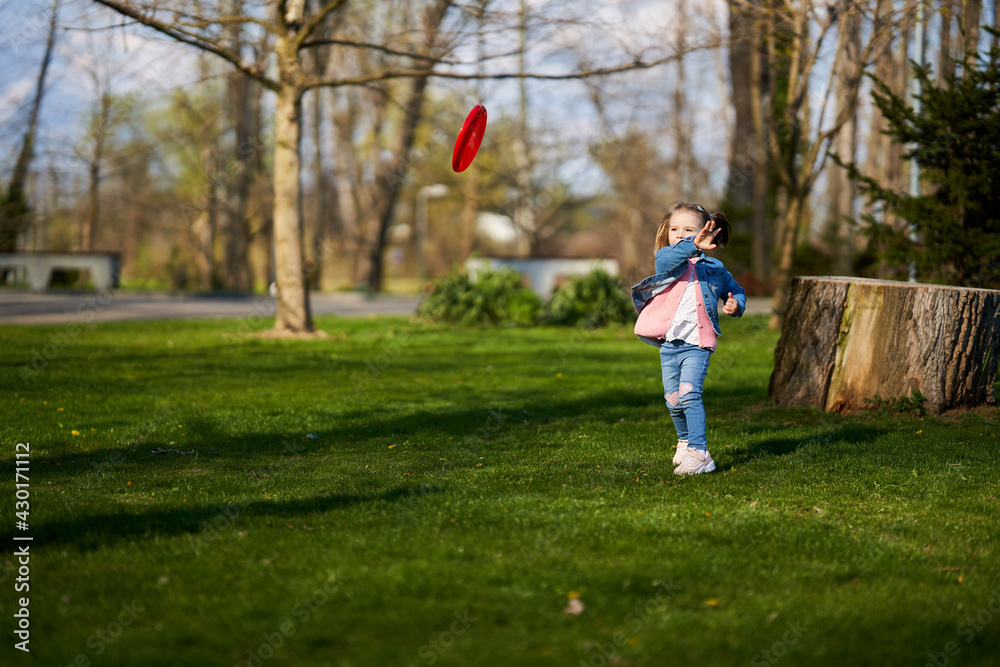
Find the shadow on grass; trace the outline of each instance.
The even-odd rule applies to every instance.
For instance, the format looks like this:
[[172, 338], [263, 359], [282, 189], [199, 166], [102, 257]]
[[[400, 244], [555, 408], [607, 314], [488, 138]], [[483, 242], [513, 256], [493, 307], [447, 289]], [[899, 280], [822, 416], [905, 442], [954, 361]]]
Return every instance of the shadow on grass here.
[[[401, 409], [394, 412], [376, 407], [329, 413], [312, 419], [308, 427], [298, 428], [274, 423], [284, 417], [283, 410], [265, 416], [266, 429], [255, 430], [250, 424], [240, 424], [238, 433], [213, 417], [176, 414], [168, 411], [132, 425], [120, 424], [120, 431], [133, 433], [129, 448], [81, 451], [46, 456], [39, 466], [43, 477], [77, 478], [89, 496], [105, 475], [113, 471], [138, 475], [147, 470], [180, 471], [203, 464], [206, 457], [259, 466], [259, 457], [287, 457], [329, 448], [362, 447], [411, 439], [419, 443], [452, 446], [477, 446], [489, 440], [505, 442], [536, 434], [543, 426], [569, 427], [581, 419], [610, 423], [641, 413], [643, 418], [661, 419], [669, 425], [669, 416], [660, 396], [637, 391], [589, 392], [573, 399], [552, 399], [550, 390], [507, 390], [495, 396], [495, 402], [473, 405], [477, 397], [461, 396], [454, 404], [435, 409]], [[186, 432], [198, 435], [178, 444], [169, 442], [178, 419], [184, 419]], [[727, 395], [727, 400], [759, 400], [759, 392], [748, 388]], [[197, 452], [197, 457], [170, 453], [154, 456], [149, 452], [161, 448]], [[318, 440], [304, 438], [307, 430], [321, 433]], [[50, 444], [68, 449], [72, 442]], [[141, 443], [133, 439], [143, 433]]]
[[[141, 537], [164, 537], [192, 534], [192, 548], [212, 542], [222, 534], [237, 527], [243, 520], [261, 517], [300, 517], [331, 512], [360, 504], [380, 502], [394, 503], [413, 502], [425, 496], [446, 492], [443, 487], [422, 485], [411, 487], [401, 487], [379, 493], [367, 495], [332, 494], [286, 501], [255, 501], [247, 503], [223, 504], [205, 507], [177, 508], [139, 513], [117, 512], [81, 514], [65, 519], [32, 526], [34, 540], [33, 544], [41, 546], [74, 546], [82, 550], [96, 549], [118, 540]], [[8, 547], [2, 551], [10, 554], [18, 543], [12, 540], [13, 534], [9, 533], [1, 538]]]
[[[95, 450], [46, 457], [45, 474], [74, 475], [105, 471], [123, 464], [132, 465], [164, 461], [165, 457], [153, 457], [148, 452], [159, 447], [198, 451], [200, 456], [244, 457], [257, 454], [272, 456], [292, 452], [313, 450], [318, 446], [354, 444], [374, 439], [429, 438], [453, 438], [456, 444], [498, 435], [516, 434], [518, 429], [530, 428], [533, 432], [540, 425], [583, 418], [616, 423], [626, 411], [655, 407], [660, 399], [642, 392], [596, 392], [572, 399], [552, 400], [550, 392], [537, 390], [509, 390], [495, 396], [495, 402], [477, 403], [475, 397], [461, 396], [462, 404], [445, 405], [438, 409], [420, 409], [419, 404], [395, 411], [378, 407], [332, 412], [321, 417], [320, 423], [314, 418], [308, 427], [299, 428], [274, 424], [274, 415], [268, 415], [267, 430], [235, 433], [210, 417], [165, 413], [156, 424], [149, 420], [139, 432], [144, 434], [141, 443], [132, 442], [130, 448], [109, 451]], [[184, 444], [167, 444], [178, 419], [185, 419], [185, 431], [198, 437], [185, 439]], [[323, 434], [319, 441], [302, 441], [306, 428]], [[275, 413], [283, 418], [283, 411]]]
[[[889, 430], [865, 424], [844, 424], [825, 428], [808, 436], [798, 437], [765, 437], [749, 448], [744, 448], [734, 451], [725, 465], [718, 466], [719, 471], [725, 471], [735, 467], [739, 467], [751, 461], [784, 458], [802, 454], [807, 450], [815, 449], [817, 453], [830, 446], [843, 444], [858, 446], [871, 441], [889, 432]], [[758, 427], [744, 427], [743, 431], [749, 435], [766, 431], [773, 431], [773, 427], [760, 426]]]

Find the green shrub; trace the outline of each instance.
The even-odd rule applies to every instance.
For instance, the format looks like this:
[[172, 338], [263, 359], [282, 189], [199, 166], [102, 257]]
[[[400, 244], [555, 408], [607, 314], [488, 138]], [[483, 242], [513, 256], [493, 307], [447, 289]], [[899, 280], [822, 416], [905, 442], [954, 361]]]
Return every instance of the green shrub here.
[[617, 278], [600, 269], [595, 269], [589, 273], [572, 279], [557, 290], [549, 305], [551, 321], [558, 324], [573, 326], [597, 327], [613, 324], [623, 324], [634, 322], [636, 315], [627, 290]]
[[904, 396], [884, 398], [876, 393], [873, 398], [862, 399], [866, 405], [864, 409], [872, 412], [878, 416], [886, 416], [895, 414], [922, 417], [926, 416], [927, 411], [924, 405], [927, 399], [918, 389], [914, 389], [909, 398]]
[[542, 308], [541, 299], [532, 291], [522, 286], [520, 273], [512, 269], [507, 268], [496, 271], [479, 271], [476, 281], [472, 281], [467, 274], [454, 272], [435, 282], [433, 290], [421, 303], [416, 313], [420, 316], [439, 321], [458, 322], [465, 325], [480, 324], [510, 324], [529, 326], [536, 323]]

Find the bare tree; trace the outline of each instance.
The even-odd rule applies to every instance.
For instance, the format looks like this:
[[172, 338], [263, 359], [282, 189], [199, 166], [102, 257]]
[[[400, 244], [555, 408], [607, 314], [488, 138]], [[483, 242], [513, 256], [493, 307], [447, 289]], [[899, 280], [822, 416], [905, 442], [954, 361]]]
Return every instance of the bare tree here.
[[[223, 257], [222, 263], [226, 270], [221, 283], [228, 289], [249, 290], [254, 286], [249, 263], [249, 251], [252, 235], [249, 222], [251, 187], [264, 176], [260, 135], [262, 130], [261, 115], [261, 97], [263, 88], [258, 81], [238, 71], [230, 71], [226, 78], [227, 114], [230, 118], [235, 132], [232, 145], [232, 157], [226, 169], [231, 173], [225, 192], [224, 220], [221, 226]], [[228, 48], [234, 53], [249, 52], [256, 69], [264, 69], [268, 50], [259, 47], [247, 33], [247, 25], [232, 21], [224, 26]], [[229, 0], [228, 15], [237, 16], [243, 13], [244, 0]]]
[[[750, 212], [754, 202], [752, 172], [759, 168], [754, 156], [754, 130], [751, 91], [753, 78], [752, 50], [758, 47], [754, 32], [754, 16], [736, 0], [728, 0], [730, 41], [728, 53], [730, 81], [735, 122], [731, 140], [729, 174], [726, 190], [727, 204], [734, 213]], [[762, 276], [766, 267], [754, 265], [754, 272]]]
[[[851, 94], [850, 89], [861, 77], [861, 10], [857, 5], [848, 5], [840, 12], [838, 32], [838, 69], [835, 73], [837, 80], [835, 96], [837, 105], [836, 116], [845, 118], [844, 124], [833, 142], [833, 152], [842, 164], [854, 163], [857, 143], [858, 96]], [[834, 169], [828, 175], [829, 208], [827, 237], [831, 240], [834, 274], [844, 275], [850, 272], [853, 247], [845, 219], [854, 219], [854, 204], [857, 194], [856, 183], [849, 178], [845, 169]]]
[[111, 33], [103, 32], [98, 33], [88, 29], [86, 36], [88, 46], [79, 59], [79, 64], [89, 77], [93, 96], [93, 106], [88, 129], [84, 140], [74, 147], [76, 158], [85, 164], [88, 180], [88, 200], [86, 214], [82, 217], [79, 232], [78, 248], [82, 251], [92, 251], [101, 216], [101, 184], [105, 174], [106, 152], [116, 125], [121, 122], [129, 110], [128, 105], [116, 104], [113, 89], [113, 79], [123, 66], [124, 61], [114, 57]]
[[[300, 142], [303, 94], [310, 89], [326, 86], [369, 85], [394, 79], [411, 80], [399, 148], [412, 144], [413, 131], [420, 116], [424, 91], [430, 76], [458, 79], [511, 78], [576, 79], [654, 66], [672, 60], [672, 54], [651, 61], [636, 57], [618, 64], [565, 74], [505, 73], [471, 74], [461, 69], [462, 63], [445, 61], [450, 41], [436, 39], [434, 28], [440, 26], [454, 4], [448, 0], [438, 0], [430, 5], [418, 30], [424, 40], [408, 49], [399, 50], [365, 39], [316, 39], [317, 30], [330, 18], [345, 19], [348, 0], [332, 0], [315, 9], [307, 9], [305, 0], [283, 0], [271, 3], [266, 15], [245, 7], [240, 15], [185, 2], [106, 0], [96, 1], [175, 40], [216, 55], [275, 94], [273, 201], [274, 250], [279, 299], [274, 335], [310, 335], [314, 332], [305, 281], [299, 175], [301, 170]], [[302, 56], [306, 50], [324, 45], [336, 45], [344, 48], [375, 51], [385, 56], [374, 70], [355, 74], [318, 77], [309, 71]], [[221, 28], [237, 22], [257, 34], [257, 44], [273, 58], [273, 65], [263, 69], [258, 62], [248, 62], [226, 44]], [[381, 203], [370, 261], [369, 286], [381, 287], [381, 255], [376, 253], [384, 240], [396, 205], [391, 186], [380, 186]], [[398, 174], [406, 159], [401, 152], [384, 168]], [[456, 21], [464, 20], [465, 15], [459, 12]]]
[[[792, 273], [793, 258], [803, 220], [807, 218], [807, 199], [825, 164], [827, 150], [849, 118], [851, 109], [855, 107], [860, 83], [860, 73], [869, 61], [874, 45], [884, 38], [886, 18], [871, 10], [870, 3], [851, 0], [842, 0], [835, 6], [821, 5], [810, 0], [799, 0], [797, 4], [772, 5], [766, 19], [769, 23], [767, 35], [768, 51], [773, 60], [778, 52], [776, 41], [778, 26], [790, 27], [791, 39], [786, 97], [783, 111], [768, 128], [768, 146], [787, 203], [779, 222], [778, 256], [772, 305], [771, 328], [779, 328], [783, 319]], [[829, 73], [817, 120], [812, 121], [808, 94], [823, 43], [837, 24], [837, 13], [852, 10], [870, 12], [872, 28], [859, 58], [862, 65], [851, 79], [840, 81], [848, 102], [840, 105], [832, 122], [826, 126], [824, 117], [834, 87], [838, 86], [838, 77]], [[834, 62], [832, 72], [839, 68]]]
[[29, 115], [28, 123], [14, 169], [3, 198], [0, 202], [0, 252], [13, 252], [16, 248], [18, 236], [26, 230], [30, 223], [26, 187], [29, 169], [34, 156], [34, 148], [38, 124], [38, 120], [45, 88], [45, 82], [55, 42], [59, 0], [54, 0], [46, 43]]

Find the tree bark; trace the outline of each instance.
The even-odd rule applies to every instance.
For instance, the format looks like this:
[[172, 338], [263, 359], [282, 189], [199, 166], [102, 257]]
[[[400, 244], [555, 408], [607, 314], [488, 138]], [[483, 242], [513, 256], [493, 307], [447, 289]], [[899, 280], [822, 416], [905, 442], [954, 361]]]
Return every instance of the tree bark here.
[[926, 397], [925, 408], [934, 413], [995, 402], [997, 354], [1000, 349], [1000, 291], [924, 284], [837, 277], [801, 277], [794, 280], [782, 334], [775, 351], [775, 366], [770, 380], [769, 395], [783, 407], [815, 407], [826, 411], [851, 412], [866, 408], [865, 399], [907, 397], [917, 390]]
[[800, 224], [800, 214], [804, 197], [790, 196], [782, 227], [781, 238], [778, 250], [779, 256], [771, 307], [771, 315], [768, 326], [772, 329], [781, 328], [783, 321], [787, 314], [788, 298], [793, 269], [794, 253], [797, 243], [798, 231]]
[[311, 316], [304, 272], [300, 196], [300, 120], [302, 91], [293, 86], [283, 86], [278, 93], [275, 112], [274, 183], [274, 236], [276, 281], [279, 292], [275, 331], [277, 335], [314, 333], [315, 329]]

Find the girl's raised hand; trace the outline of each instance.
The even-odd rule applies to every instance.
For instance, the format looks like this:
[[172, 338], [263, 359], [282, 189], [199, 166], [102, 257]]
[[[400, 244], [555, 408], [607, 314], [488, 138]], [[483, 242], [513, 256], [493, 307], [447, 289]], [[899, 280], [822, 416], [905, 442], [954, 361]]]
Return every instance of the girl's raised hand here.
[[698, 234], [694, 237], [693, 242], [701, 251], [714, 249], [718, 246], [714, 243], [714, 239], [721, 229], [714, 229], [715, 225], [714, 220], [709, 220]]

